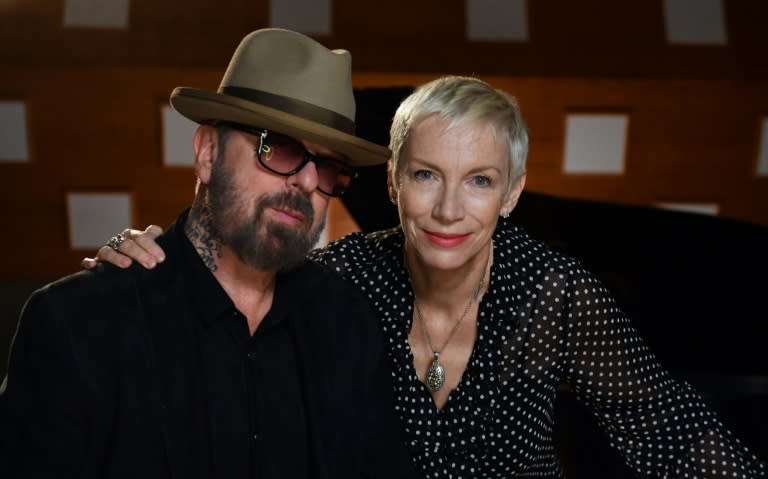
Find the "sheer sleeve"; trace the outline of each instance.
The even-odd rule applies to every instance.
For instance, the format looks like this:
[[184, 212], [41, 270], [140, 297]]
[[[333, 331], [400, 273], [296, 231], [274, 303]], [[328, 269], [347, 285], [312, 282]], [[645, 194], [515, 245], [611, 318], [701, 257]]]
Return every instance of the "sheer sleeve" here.
[[340, 247], [340, 243], [333, 242], [325, 247], [313, 250], [308, 255], [309, 259], [326, 267], [340, 274], [345, 275], [349, 264], [346, 258], [346, 250]]
[[573, 262], [569, 267], [544, 274], [541, 298], [544, 307], [551, 307], [562, 301], [565, 322], [564, 335], [565, 376], [579, 401], [590, 409], [616, 449], [623, 455], [627, 464], [643, 477], [687, 478], [692, 477], [723, 478], [766, 478], [766, 466], [725, 427], [715, 413], [688, 383], [676, 379], [661, 365], [607, 290], [595, 277]]
[[390, 259], [390, 247], [384, 243], [401, 244], [402, 240], [399, 234], [399, 227], [391, 229], [365, 234], [359, 232], [351, 233], [339, 239], [329, 243], [326, 247], [314, 250], [308, 254], [308, 258], [326, 267], [348, 279], [353, 275], [367, 270]]

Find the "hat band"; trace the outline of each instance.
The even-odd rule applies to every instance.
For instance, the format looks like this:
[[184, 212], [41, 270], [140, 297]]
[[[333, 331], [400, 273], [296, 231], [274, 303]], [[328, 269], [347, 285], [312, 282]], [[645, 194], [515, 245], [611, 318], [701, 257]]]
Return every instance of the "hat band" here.
[[353, 136], [356, 127], [354, 121], [337, 113], [306, 102], [262, 91], [244, 87], [230, 86], [220, 87], [221, 93], [237, 97], [299, 117], [325, 125]]

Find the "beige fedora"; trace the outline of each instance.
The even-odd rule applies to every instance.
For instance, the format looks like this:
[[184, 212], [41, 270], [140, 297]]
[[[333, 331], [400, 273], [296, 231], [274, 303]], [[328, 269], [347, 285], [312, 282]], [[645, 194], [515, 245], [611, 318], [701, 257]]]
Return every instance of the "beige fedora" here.
[[231, 59], [217, 92], [179, 86], [171, 94], [170, 103], [179, 113], [196, 122], [227, 121], [273, 130], [283, 134], [317, 143], [344, 155], [352, 166], [366, 166], [384, 163], [390, 156], [390, 149], [355, 136], [355, 104], [351, 79], [351, 54], [345, 50], [330, 50], [314, 40], [302, 34], [284, 29], [268, 28], [252, 32], [243, 39]]

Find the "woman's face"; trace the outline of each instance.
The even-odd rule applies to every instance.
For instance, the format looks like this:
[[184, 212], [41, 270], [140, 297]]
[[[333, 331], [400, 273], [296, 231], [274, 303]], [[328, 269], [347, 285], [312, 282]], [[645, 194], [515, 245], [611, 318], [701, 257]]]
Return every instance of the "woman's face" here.
[[490, 242], [499, 216], [503, 210], [511, 211], [524, 185], [524, 175], [505, 198], [509, 166], [507, 144], [502, 137], [495, 138], [491, 127], [475, 122], [468, 122], [449, 128], [450, 120], [433, 115], [422, 120], [412, 129], [400, 155], [400, 173], [392, 172], [390, 183], [396, 196], [401, 224], [406, 237], [407, 254], [416, 254], [416, 261], [426, 267], [441, 270], [455, 270], [476, 262], [485, 262]]

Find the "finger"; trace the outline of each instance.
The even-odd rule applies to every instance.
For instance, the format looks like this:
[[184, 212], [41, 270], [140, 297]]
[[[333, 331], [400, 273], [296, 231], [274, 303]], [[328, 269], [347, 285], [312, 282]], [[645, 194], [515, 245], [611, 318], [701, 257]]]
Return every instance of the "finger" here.
[[81, 264], [81, 268], [88, 270], [95, 268], [98, 264], [98, 261], [94, 258], [93, 258], [86, 257], [82, 259]]
[[157, 225], [149, 225], [145, 230], [145, 232], [150, 234], [153, 238], [157, 238], [159, 236], [163, 233], [163, 228]]
[[[140, 233], [132, 239], [126, 236], [126, 239], [120, 244], [117, 252], [108, 247], [112, 251], [106, 253], [110, 256], [105, 256], [105, 260], [111, 261], [112, 255], [120, 256], [124, 259], [131, 259], [137, 262], [146, 268], [151, 269], [155, 267], [158, 262], [157, 258], [138, 242], [143, 232]], [[149, 239], [143, 239], [142, 242], [153, 241]]]
[[156, 243], [156, 239], [163, 231], [161, 227], [155, 225], [151, 225], [145, 229], [145, 231], [137, 235], [132, 236], [133, 241], [140, 247], [144, 249], [157, 263], [163, 262], [165, 258], [164, 252], [160, 246]]
[[144, 231], [135, 229], [127, 228], [120, 233], [121, 234], [126, 238], [129, 239], [133, 239], [137, 236], [143, 235]]
[[[106, 244], [99, 249], [95, 258], [94, 259], [98, 262], [107, 262], [112, 264], [121, 268], [128, 268], [133, 262], [131, 258], [121, 253], [115, 251]], [[120, 246], [121, 252], [128, 240], [126, 240]]]

